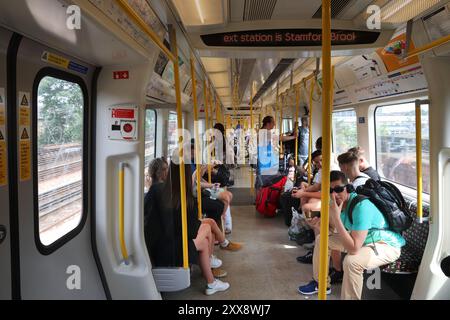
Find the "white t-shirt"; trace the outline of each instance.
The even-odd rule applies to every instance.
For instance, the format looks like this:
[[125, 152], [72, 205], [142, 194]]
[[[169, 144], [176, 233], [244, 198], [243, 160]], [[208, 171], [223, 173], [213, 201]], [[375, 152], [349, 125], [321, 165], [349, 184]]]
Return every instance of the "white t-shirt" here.
[[[322, 173], [322, 169], [319, 169], [312, 182], [315, 184], [316, 183], [321, 183], [322, 178], [321, 177]], [[330, 171], [340, 171], [340, 168], [335, 163], [331, 163], [330, 166]]]
[[358, 177], [354, 180], [353, 179], [352, 184], [355, 189], [359, 186], [364, 185], [369, 178], [370, 180], [370, 178], [367, 174], [361, 173], [360, 173]]

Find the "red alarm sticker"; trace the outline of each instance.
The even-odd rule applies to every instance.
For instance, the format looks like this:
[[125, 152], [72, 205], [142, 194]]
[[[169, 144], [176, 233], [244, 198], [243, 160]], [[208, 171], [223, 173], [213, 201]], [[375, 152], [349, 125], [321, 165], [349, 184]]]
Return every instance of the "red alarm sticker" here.
[[114, 71], [113, 74], [113, 79], [116, 80], [125, 80], [129, 79], [129, 71]]

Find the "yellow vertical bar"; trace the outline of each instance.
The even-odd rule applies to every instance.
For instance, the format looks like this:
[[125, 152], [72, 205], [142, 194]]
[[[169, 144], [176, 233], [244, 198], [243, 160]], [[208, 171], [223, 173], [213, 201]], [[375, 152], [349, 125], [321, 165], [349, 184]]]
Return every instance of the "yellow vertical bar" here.
[[[253, 100], [255, 84], [254, 81], [252, 84], [250, 100], [250, 141], [252, 141], [253, 137], [253, 130], [254, 126], [253, 115]], [[251, 194], [254, 195], [254, 180], [253, 169], [251, 165], [250, 166], [250, 186]], [[249, 160], [251, 159], [249, 156]]]
[[[295, 113], [294, 126], [297, 122], [297, 128], [295, 128], [294, 127], [294, 132], [295, 130], [296, 129], [298, 130], [299, 122], [298, 124], [299, 113], [299, 109], [301, 93], [301, 86], [299, 85], [296, 89], [296, 101], [294, 106], [295, 110]], [[297, 136], [295, 140], [295, 165], [298, 165], [298, 143], [299, 145], [298, 137], [298, 133]]]
[[308, 184], [311, 184], [312, 174], [312, 158], [311, 160], [312, 155], [312, 151], [313, 145], [312, 147], [313, 141], [312, 129], [313, 113], [313, 98], [315, 82], [317, 82], [316, 81], [314, 77], [311, 81], [310, 95], [309, 100], [309, 147], [308, 154], [309, 152], [308, 161]]
[[[211, 95], [210, 90], [210, 86], [208, 86], [206, 90], [207, 90], [205, 105], [205, 125], [206, 131], [207, 133], [210, 128], [210, 111], [209, 113], [210, 107], [210, 101], [211, 103], [210, 97]], [[210, 145], [210, 137], [209, 132], [207, 135], [206, 133], [207, 146], [207, 150], [206, 148], [207, 153], [207, 157], [208, 175], [208, 180], [210, 184], [212, 180], [211, 173], [211, 153], [209, 149]], [[206, 87], [206, 83], [205, 81], [205, 85]]]
[[331, 23], [331, 0], [322, 0], [322, 59], [323, 89], [323, 111], [322, 122], [323, 126], [322, 131], [323, 146], [322, 153], [323, 159], [321, 189], [321, 208], [320, 253], [319, 284], [319, 300], [326, 300], [326, 295], [328, 271], [328, 246], [329, 224], [329, 208], [330, 196], [329, 192], [330, 186], [330, 169], [331, 147], [330, 139], [331, 135], [331, 123], [330, 119], [331, 109]]
[[125, 231], [124, 202], [124, 182], [125, 168], [125, 164], [121, 162], [119, 172], [119, 233], [120, 245], [122, 254], [125, 264], [128, 264], [128, 260], [129, 258], [126, 246], [125, 237]]
[[196, 189], [197, 194], [198, 210], [198, 218], [201, 219], [202, 217], [202, 208], [201, 187], [200, 183], [201, 179], [201, 174], [200, 172], [201, 168], [200, 161], [201, 157], [199, 145], [200, 140], [199, 136], [198, 119], [198, 106], [196, 86], [196, 82], [194, 62], [192, 58], [190, 60], [191, 75], [192, 83], [193, 106], [194, 112], [194, 125], [195, 147], [196, 171], [197, 187], [197, 191]]
[[[212, 129], [213, 125], [213, 97], [211, 91], [211, 82], [208, 89], [209, 97], [209, 124], [208, 129]], [[208, 153], [209, 158], [208, 163], [208, 182], [212, 184], [212, 168], [211, 163], [214, 158], [213, 151], [214, 150], [209, 150]], [[212, 144], [212, 137], [213, 136], [209, 135], [209, 144]]]
[[[183, 256], [183, 268], [188, 270], [189, 266], [188, 248], [187, 229], [187, 215], [185, 175], [185, 166], [183, 147], [184, 142], [183, 140], [184, 136], [180, 135], [178, 145], [179, 149], [180, 181], [181, 208], [182, 226], [182, 234]], [[170, 25], [170, 40], [173, 55], [177, 60], [173, 61], [174, 67], [176, 101], [177, 111], [177, 123], [179, 132], [182, 132], [183, 127], [182, 120], [182, 113], [181, 90], [179, 72], [178, 50], [177, 45], [176, 30]]]
[[416, 134], [416, 156], [417, 178], [417, 216], [420, 224], [423, 222], [423, 209], [422, 200], [423, 202], [422, 195], [423, 191], [422, 170], [422, 136], [421, 131], [422, 133], [421, 118], [421, 104], [420, 100], [416, 100], [415, 107]]
[[284, 155], [283, 154], [283, 145], [282, 141], [283, 129], [283, 108], [285, 99], [286, 98], [282, 95], [280, 99], [280, 135], [280, 156]]

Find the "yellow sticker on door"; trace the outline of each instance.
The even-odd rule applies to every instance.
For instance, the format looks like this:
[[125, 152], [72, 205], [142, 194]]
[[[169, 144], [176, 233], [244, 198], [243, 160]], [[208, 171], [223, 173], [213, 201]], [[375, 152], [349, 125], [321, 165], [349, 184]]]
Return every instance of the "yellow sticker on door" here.
[[20, 181], [25, 181], [31, 179], [31, 141], [30, 132], [31, 128], [30, 124], [31, 122], [30, 115], [31, 111], [30, 104], [30, 94], [27, 92], [19, 92], [18, 100], [19, 104], [19, 129], [18, 133], [20, 141], [19, 142], [19, 173]]
[[31, 177], [31, 144], [29, 140], [24, 140], [26, 141], [20, 141], [19, 144], [19, 161], [20, 181], [25, 181], [30, 179]]

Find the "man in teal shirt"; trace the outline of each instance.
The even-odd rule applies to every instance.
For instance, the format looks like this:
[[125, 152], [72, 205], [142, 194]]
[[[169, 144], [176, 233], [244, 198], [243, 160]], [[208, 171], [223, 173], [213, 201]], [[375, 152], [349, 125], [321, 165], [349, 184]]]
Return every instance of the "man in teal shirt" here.
[[[332, 171], [330, 175], [331, 182], [330, 187], [331, 196], [330, 203], [330, 223], [337, 232], [330, 235], [328, 254], [332, 249], [348, 253], [343, 263], [343, 270], [344, 274], [341, 295], [341, 299], [350, 300], [356, 299], [360, 300], [363, 286], [363, 272], [367, 269], [373, 269], [395, 261], [400, 257], [401, 247], [405, 245], [405, 240], [401, 235], [388, 229], [388, 224], [383, 215], [373, 203], [367, 199], [362, 201], [355, 206], [352, 213], [352, 224], [348, 214], [350, 203], [357, 195], [352, 189], [343, 173], [339, 171]], [[299, 286], [299, 292], [308, 295], [318, 293], [319, 262], [320, 254], [319, 250], [314, 250], [313, 260], [314, 280], [304, 286]], [[327, 294], [331, 293], [330, 280], [328, 276]], [[319, 248], [320, 234], [316, 238], [316, 247]]]

